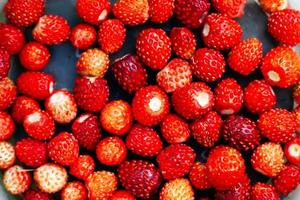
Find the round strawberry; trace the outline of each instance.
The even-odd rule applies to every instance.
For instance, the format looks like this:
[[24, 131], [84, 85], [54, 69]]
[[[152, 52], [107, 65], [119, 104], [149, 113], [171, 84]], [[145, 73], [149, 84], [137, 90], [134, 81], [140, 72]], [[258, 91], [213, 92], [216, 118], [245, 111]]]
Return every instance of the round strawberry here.
[[95, 168], [95, 163], [93, 157], [92, 157], [89, 155], [81, 155], [77, 158], [78, 159], [74, 161], [70, 167], [70, 169], [69, 173], [75, 177], [82, 180], [86, 180], [88, 176], [94, 172]]
[[14, 122], [9, 114], [5, 112], [1, 111], [0, 112], [0, 128], [1, 126], [0, 133], [0, 141], [8, 139], [10, 139], [13, 135], [15, 131], [15, 126]]
[[286, 195], [296, 189], [296, 188], [300, 183], [300, 169], [297, 167], [293, 165], [288, 165], [284, 167], [274, 181], [274, 185], [277, 191], [282, 194], [285, 195]]
[[42, 191], [34, 189], [30, 189], [26, 191], [23, 196], [22, 200], [52, 200], [52, 196], [50, 194], [42, 192]]
[[76, 48], [85, 50], [86, 49], [90, 48], [96, 41], [97, 37], [97, 33], [95, 28], [92, 26], [87, 24], [81, 23], [72, 28], [70, 35], [70, 41], [72, 45]]
[[244, 15], [244, 8], [246, 4], [247, 1], [245, 0], [212, 0], [212, 4], [214, 8], [215, 8], [217, 12], [224, 14], [232, 18], [241, 17]]
[[10, 58], [11, 58], [8, 52], [9, 51], [3, 50], [5, 49], [0, 49], [0, 80], [8, 76], [8, 72], [9, 72], [11, 66], [10, 65]]
[[118, 169], [118, 175], [121, 183], [123, 187], [134, 195], [139, 198], [146, 199], [148, 199], [154, 195], [159, 187], [162, 181], [160, 173], [156, 167], [151, 163], [147, 161], [139, 160], [134, 160], [130, 161], [125, 161]]
[[6, 169], [12, 166], [15, 162], [16, 158], [14, 146], [10, 143], [5, 141], [0, 141], [0, 170]]
[[198, 78], [204, 81], [209, 82], [213, 82], [221, 78], [225, 71], [225, 64], [226, 66], [225, 60], [222, 54], [218, 51], [212, 49], [204, 48], [199, 48], [195, 53], [191, 59], [191, 67], [193, 74], [194, 75]]
[[19, 29], [10, 24], [0, 23], [0, 49], [2, 49], [6, 50], [9, 54], [13, 55], [19, 53], [23, 47], [25, 43], [25, 38], [23, 32]]
[[0, 81], [0, 110], [5, 110], [11, 106], [16, 98], [17, 92], [17, 88], [14, 84], [10, 79], [6, 77], [1, 80]]
[[205, 116], [194, 121], [191, 125], [191, 131], [193, 136], [199, 144], [205, 147], [213, 147], [216, 142], [220, 139], [222, 123], [222, 118], [214, 111], [209, 111]]
[[38, 102], [28, 97], [24, 96], [21, 96], [17, 97], [12, 107], [12, 109], [11, 114], [13, 119], [18, 123], [23, 123], [25, 117], [30, 114], [40, 109]]
[[125, 190], [118, 190], [114, 192], [110, 199], [111, 200], [136, 200], [136, 199], [132, 194]]
[[288, 161], [296, 165], [300, 165], [300, 138], [295, 138], [289, 142], [285, 145], [284, 152], [286, 157]]
[[136, 42], [136, 48], [137, 54], [140, 58], [142, 62], [146, 64], [149, 67], [156, 70], [161, 69], [166, 65], [171, 55], [171, 41], [164, 30], [160, 29], [150, 28], [148, 28], [143, 30], [138, 34]]
[[214, 48], [220, 50], [222, 50], [229, 49], [238, 44], [241, 40], [243, 31], [240, 25], [235, 21], [229, 17], [225, 15], [213, 13], [209, 15], [208, 15], [205, 20], [202, 32], [202, 38], [204, 42], [207, 47]]
[[64, 200], [86, 200], [87, 196], [87, 191], [83, 183], [82, 183], [78, 181], [72, 181], [74, 182], [69, 182], [64, 188], [61, 193], [61, 199]]
[[149, 17], [152, 22], [157, 23], [163, 23], [167, 21], [168, 21], [168, 19], [172, 17], [174, 10], [175, 6], [174, 5], [175, 0], [148, 0], [149, 6]]
[[159, 199], [162, 200], [172, 200], [170, 199], [177, 200], [181, 199], [190, 200], [194, 200], [194, 192], [192, 187], [191, 184], [188, 179], [182, 178], [178, 178], [173, 180], [172, 180], [165, 183], [165, 184], [161, 190], [159, 195]]
[[274, 177], [278, 175], [282, 169], [284, 165], [284, 154], [280, 144], [273, 143], [271, 142], [267, 142], [257, 147], [253, 153], [251, 159], [252, 167], [257, 171], [267, 176]]
[[279, 194], [277, 192], [273, 186], [271, 185], [259, 182], [257, 182], [253, 187], [252, 185], [251, 196], [251, 200], [280, 200]]
[[189, 179], [191, 183], [196, 189], [201, 190], [208, 189], [212, 186], [211, 185], [208, 180], [208, 171], [207, 167], [203, 164], [199, 162], [195, 162], [197, 163], [194, 163], [190, 171], [189, 175]]
[[107, 137], [103, 139], [97, 144], [96, 150], [96, 154], [97, 158], [100, 162], [102, 164], [110, 166], [120, 165], [122, 162], [126, 160], [127, 154], [127, 149], [123, 140], [118, 137]]
[[286, 9], [288, 5], [288, 0], [259, 0], [260, 7], [265, 11], [265, 12], [270, 13], [281, 10]]

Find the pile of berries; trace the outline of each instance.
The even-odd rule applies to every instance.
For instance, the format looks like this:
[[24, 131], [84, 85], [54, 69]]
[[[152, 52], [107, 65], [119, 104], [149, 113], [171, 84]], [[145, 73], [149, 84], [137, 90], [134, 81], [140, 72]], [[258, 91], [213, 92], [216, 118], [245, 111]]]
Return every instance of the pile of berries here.
[[[263, 43], [257, 38], [242, 39], [243, 28], [233, 18], [242, 17], [246, 0], [121, 0], [112, 5], [108, 0], [76, 0], [76, 12], [83, 22], [71, 28], [67, 20], [60, 16], [45, 13], [45, 0], [8, 0], [4, 8], [7, 23], [0, 23], [0, 168], [3, 172], [3, 185], [9, 193], [20, 196], [25, 200], [51, 200], [57, 194], [64, 200], [129, 200], [142, 199], [179, 200], [210, 199], [204, 191], [213, 191], [215, 200], [279, 200], [280, 195], [286, 196], [300, 184], [300, 139], [297, 135], [300, 131], [300, 87], [300, 56], [291, 48], [300, 43], [300, 12], [286, 7], [286, 0], [260, 0], [261, 7], [269, 13], [267, 30], [279, 45], [263, 55]], [[42, 71], [52, 58], [48, 46], [61, 44], [68, 41], [77, 49], [83, 50], [75, 66], [78, 74], [73, 91], [55, 88], [55, 76]], [[183, 26], [172, 28], [168, 33], [161, 28], [145, 28], [138, 33], [135, 43], [136, 51], [114, 60], [110, 60], [110, 55], [120, 50], [125, 42], [127, 28], [137, 26], [147, 22], [158, 23], [166, 22], [174, 15]], [[272, 87], [289, 88], [294, 87], [295, 110], [291, 111], [276, 107], [277, 99]], [[233, 78], [222, 78], [226, 71], [234, 71], [242, 77], [260, 71], [262, 75], [260, 80], [253, 80], [244, 88]], [[116, 81], [123, 90], [132, 96], [130, 103], [122, 99], [110, 101], [109, 81]], [[8, 76], [11, 58], [17, 56], [25, 71], [19, 75], [14, 83]], [[272, 180], [267, 183], [251, 181], [246, 171], [252, 170]], [[14, 143], [10, 142], [20, 124], [27, 135]], [[202, 148], [209, 152], [207, 159], [199, 161], [199, 150], [190, 145], [191, 141], [197, 142], [196, 148]], [[156, 72], [156, 84], [148, 85], [148, 71]], [[23, 31], [32, 27], [32, 41], [26, 41]], [[108, 69], [112, 72], [115, 80], [105, 80]], [[200, 41], [206, 47], [198, 48], [196, 41]], [[245, 160], [246, 154], [251, 156], [250, 160]], [[256, 120], [248, 117], [251, 112]]]

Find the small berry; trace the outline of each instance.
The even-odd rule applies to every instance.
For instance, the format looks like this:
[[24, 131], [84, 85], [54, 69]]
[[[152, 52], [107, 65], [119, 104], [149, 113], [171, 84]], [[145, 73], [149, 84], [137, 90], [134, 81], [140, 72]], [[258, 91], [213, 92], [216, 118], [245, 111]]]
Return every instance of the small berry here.
[[82, 49], [84, 50], [89, 48], [96, 42], [97, 38], [97, 34], [96, 29], [92, 26], [87, 24], [81, 23], [72, 28], [70, 36], [70, 41], [71, 43], [75, 48]]
[[259, 182], [257, 182], [253, 187], [252, 185], [251, 196], [251, 200], [280, 200], [279, 194], [277, 192], [273, 186], [271, 185]]
[[12, 25], [3, 23], [0, 23], [0, 49], [4, 49], [5, 50], [11, 55], [13, 55], [19, 53], [23, 47], [25, 43], [25, 38], [23, 32], [18, 28]]
[[0, 81], [0, 112], [1, 110], [5, 110], [7, 109], [12, 105], [16, 98], [17, 94], [17, 88], [14, 84], [10, 79], [6, 77], [1, 80]]
[[52, 200], [52, 196], [50, 194], [43, 192], [39, 190], [34, 189], [30, 189], [26, 191], [23, 196], [22, 200]]
[[212, 0], [212, 4], [214, 8], [215, 8], [217, 12], [224, 14], [232, 18], [241, 17], [244, 15], [244, 8], [247, 2], [246, 0]]
[[152, 22], [157, 23], [163, 23], [167, 21], [168, 21], [169, 18], [171, 18], [174, 12], [174, 8], [175, 8], [174, 4], [175, 0], [148, 0], [149, 6], [149, 17]]
[[207, 167], [203, 164], [199, 162], [195, 162], [197, 163], [194, 163], [190, 171], [189, 175], [189, 179], [191, 183], [196, 189], [200, 190], [209, 189], [211, 186], [208, 179], [208, 172]]
[[13, 135], [15, 131], [15, 125], [13, 120], [9, 114], [5, 112], [1, 111], [0, 112], [0, 128], [1, 126], [0, 133], [0, 141], [8, 139], [10, 139]]
[[6, 169], [12, 166], [15, 162], [16, 158], [14, 146], [10, 143], [5, 141], [0, 141], [0, 170]]
[[110, 199], [111, 200], [136, 200], [136, 199], [132, 194], [125, 190], [118, 190], [114, 192]]
[[288, 5], [288, 1], [286, 0], [259, 0], [259, 3], [261, 7], [265, 12], [270, 13], [285, 9], [286, 9]]
[[296, 165], [300, 165], [300, 138], [298, 138], [296, 137], [286, 144], [284, 150], [285, 156], [289, 162], [290, 162]]
[[188, 179], [182, 178], [176, 178], [178, 179], [171, 180], [165, 183], [165, 184], [161, 190], [159, 197], [160, 200], [178, 200], [182, 199], [189, 200], [194, 200], [194, 192], [191, 184]]
[[285, 195], [286, 195], [296, 189], [296, 188], [300, 183], [300, 169], [296, 166], [292, 165], [288, 165], [284, 167], [274, 181], [274, 185], [277, 191], [282, 194]]
[[11, 114], [13, 119], [18, 123], [22, 124], [26, 116], [36, 111], [40, 110], [40, 107], [37, 101], [35, 101], [35, 100], [25, 96], [21, 96], [17, 97], [12, 107], [12, 109]]
[[93, 173], [95, 169], [95, 163], [93, 157], [92, 157], [88, 155], [81, 155], [71, 164], [69, 173], [75, 177], [82, 180], [86, 180], [87, 179], [89, 175]]
[[9, 71], [11, 67], [10, 64], [10, 60], [11, 56], [9, 55], [8, 51], [4, 50], [5, 49], [0, 49], [0, 80], [1, 80], [8, 76]]
[[61, 193], [61, 199], [64, 200], [86, 200], [87, 196], [87, 191], [85, 187], [81, 182], [77, 181], [72, 181], [74, 182], [69, 182], [64, 188]]

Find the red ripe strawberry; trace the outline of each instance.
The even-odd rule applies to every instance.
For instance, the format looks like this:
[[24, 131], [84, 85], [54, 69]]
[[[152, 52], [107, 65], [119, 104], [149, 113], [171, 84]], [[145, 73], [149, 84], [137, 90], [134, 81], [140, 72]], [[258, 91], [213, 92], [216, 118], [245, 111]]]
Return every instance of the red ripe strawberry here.
[[266, 137], [273, 142], [280, 143], [286, 143], [293, 139], [296, 135], [295, 136], [296, 126], [296, 121], [294, 113], [292, 113], [284, 109], [276, 108], [265, 112], [264, 113], [260, 115], [258, 122], [258, 126], [261, 131], [261, 134]]
[[72, 45], [76, 48], [81, 49], [87, 49], [91, 47], [95, 42], [97, 38], [97, 34], [96, 29], [92, 26], [87, 24], [81, 23], [72, 28], [70, 35], [70, 41]]
[[246, 88], [244, 90], [244, 97], [245, 105], [248, 110], [253, 113], [262, 113], [271, 109], [276, 105], [276, 96], [271, 86], [267, 84], [264, 80], [255, 80], [251, 82], [250, 82]]
[[42, 191], [34, 189], [30, 189], [24, 193], [22, 200], [52, 200], [52, 198], [50, 194], [42, 192]]
[[44, 13], [45, 11], [45, 0], [9, 0], [6, 4], [4, 8], [4, 11], [7, 18], [11, 23], [19, 27], [27, 27], [32, 25], [35, 24]]
[[129, 93], [133, 93], [140, 89], [141, 88], [147, 85], [147, 75], [146, 71], [143, 67], [138, 57], [130, 54], [128, 54], [123, 57], [116, 60], [112, 67], [112, 70], [114, 74], [114, 76], [117, 81], [122, 88]]
[[300, 138], [295, 138], [289, 142], [285, 145], [284, 152], [286, 157], [288, 161], [296, 165], [300, 165]]
[[41, 70], [45, 68], [48, 63], [50, 59], [50, 53], [48, 49], [44, 46], [36, 42], [30, 42], [26, 44], [25, 45], [19, 55], [20, 63], [21, 61], [22, 66], [29, 70]]
[[51, 159], [56, 162], [63, 165], [69, 166], [78, 158], [79, 154], [79, 145], [77, 140], [72, 134], [65, 132], [61, 132], [56, 136], [49, 141], [48, 146], [48, 154]]
[[300, 22], [300, 11], [292, 9], [285, 9], [283, 10], [277, 11], [272, 13], [268, 19], [268, 30], [271, 35], [272, 36], [279, 42], [287, 45], [292, 46], [296, 45], [300, 43], [300, 28], [298, 25]]
[[171, 41], [164, 30], [160, 29], [151, 28], [147, 28], [147, 29], [142, 30], [138, 35], [136, 43], [136, 48], [137, 54], [140, 58], [142, 62], [146, 64], [149, 67], [156, 70], [161, 69], [166, 65], [171, 55]]
[[19, 29], [10, 24], [0, 23], [0, 48], [6, 50], [9, 54], [13, 55], [19, 53], [23, 47], [25, 43], [25, 38], [23, 32]]
[[45, 104], [45, 108], [46, 110], [52, 117], [57, 123], [64, 124], [70, 123], [76, 116], [77, 114], [77, 105], [74, 96], [68, 91], [64, 89], [60, 89], [55, 91], [46, 99]]
[[260, 144], [260, 134], [255, 122], [248, 118], [240, 116], [230, 115], [226, 120], [223, 125], [223, 130], [222, 135], [225, 141], [229, 143], [229, 145], [241, 151], [247, 151], [252, 150], [257, 146]]
[[0, 110], [5, 110], [11, 106], [16, 98], [17, 93], [17, 89], [13, 82], [8, 78], [7, 77], [0, 80]]
[[9, 51], [3, 50], [5, 49], [0, 49], [0, 80], [8, 76], [8, 73], [10, 69], [10, 56], [8, 52]]
[[278, 194], [273, 186], [268, 184], [257, 182], [253, 187], [252, 185], [251, 196], [251, 200], [280, 200], [279, 194]]
[[134, 195], [139, 198], [146, 199], [148, 199], [154, 195], [159, 187], [162, 181], [160, 173], [156, 167], [151, 163], [147, 161], [139, 160], [133, 160], [129, 161], [125, 161], [118, 169], [118, 175], [121, 183], [123, 187]]
[[256, 38], [249, 38], [247, 39], [242, 41], [231, 49], [231, 50], [228, 57], [228, 63], [230, 68], [235, 71], [242, 75], [246, 76], [253, 72], [257, 68], [261, 61], [263, 56], [263, 46], [261, 42]]
[[87, 114], [83, 114], [78, 117], [73, 123], [72, 126], [72, 130], [73, 134], [78, 141], [80, 145], [81, 146], [89, 150], [94, 150], [101, 136], [101, 132], [100, 125], [96, 116], [92, 114], [88, 113]]
[[263, 59], [263, 61], [261, 67], [261, 71], [266, 81], [271, 85], [280, 87], [285, 88], [289, 87], [297, 83], [300, 79], [300, 72], [299, 68], [300, 62], [300, 58], [294, 50], [288, 47], [286, 47], [280, 46], [282, 47], [277, 47], [272, 49], [267, 53]]
[[215, 89], [215, 110], [221, 114], [224, 115], [230, 115], [239, 112], [239, 111], [242, 107], [243, 103], [243, 91], [241, 87], [237, 82], [237, 81], [231, 78], [226, 78], [228, 79], [223, 79], [217, 86]]
[[163, 149], [157, 157], [157, 162], [164, 179], [168, 180], [182, 177], [189, 173], [190, 170], [195, 160], [196, 156], [196, 154], [192, 148], [184, 144], [173, 144]]
[[284, 195], [286, 195], [296, 189], [296, 188], [300, 183], [300, 170], [297, 166], [293, 165], [288, 165], [284, 167], [274, 181], [274, 185], [277, 191], [280, 193]]
[[93, 112], [98, 112], [101, 110], [108, 100], [109, 94], [109, 89], [107, 85], [107, 81], [98, 77], [79, 77], [75, 79], [74, 96], [77, 102], [78, 106], [82, 108], [83, 110]]
[[204, 48], [199, 48], [195, 53], [191, 59], [191, 68], [194, 75], [198, 78], [204, 81], [209, 82], [213, 82], [221, 78], [221, 77], [225, 71], [225, 64], [226, 66], [225, 60], [222, 54], [218, 51], [212, 49]]
[[62, 43], [68, 39], [69, 39], [70, 31], [70, 27], [66, 19], [60, 16], [56, 15], [45, 15], [41, 17], [36, 25], [33, 30], [32, 33], [34, 39], [42, 44], [49, 45], [56, 45]]
[[136, 200], [136, 199], [132, 194], [127, 191], [123, 190], [118, 190], [114, 192], [110, 199], [111, 200]]
[[212, 0], [212, 4], [215, 9], [220, 13], [224, 14], [232, 18], [241, 17], [244, 15], [244, 8], [246, 4], [246, 0], [233, 0], [235, 1], [229, 0]]
[[0, 133], [0, 141], [8, 139], [12, 137], [14, 133], [15, 129], [15, 125], [14, 122], [9, 114], [5, 112], [1, 111], [0, 112], [0, 128], [1, 126]]
[[34, 171], [34, 179], [37, 186], [41, 191], [48, 193], [55, 193], [63, 189], [63, 188], [67, 183], [68, 175], [66, 169], [61, 166], [57, 164], [52, 163], [48, 163], [41, 166]]
[[171, 144], [180, 143], [186, 142], [190, 137], [190, 131], [188, 123], [184, 120], [178, 116], [174, 114], [168, 114], [164, 119], [161, 124], [160, 126], [162, 135], [167, 142]]
[[286, 9], [288, 5], [288, 1], [286, 0], [259, 0], [259, 3], [262, 9], [266, 12], [270, 13], [281, 10]]
[[194, 200], [194, 192], [192, 187], [188, 179], [182, 178], [178, 178], [165, 183], [165, 184], [161, 190], [159, 195], [159, 199], [162, 200], [169, 200], [173, 199], [173, 200], [177, 199]]
[[157, 72], [156, 78], [158, 85], [166, 91], [167, 93], [174, 92], [176, 89], [184, 87], [188, 85], [192, 82], [192, 72], [189, 63], [183, 60], [176, 58], [172, 60], [158, 73]]
[[77, 13], [81, 19], [82, 18], [85, 21], [93, 25], [98, 25], [107, 18], [110, 12], [111, 8], [110, 2], [107, 0], [77, 0], [76, 7]]
[[129, 131], [132, 125], [133, 117], [130, 106], [126, 101], [120, 100], [115, 100], [105, 105], [101, 112], [100, 118], [101, 126], [108, 132], [117, 135], [123, 135]]
[[28, 138], [26, 138], [17, 142], [15, 148], [16, 156], [20, 162], [24, 163], [28, 166], [36, 168], [46, 163], [48, 158], [47, 149], [47, 144], [43, 142], [36, 140]]
[[242, 181], [245, 175], [245, 162], [240, 152], [233, 148], [226, 146], [217, 146], [211, 150], [207, 160], [206, 166], [208, 170], [208, 179], [212, 186], [219, 190], [226, 190], [230, 189], [235, 186]]
[[146, 127], [139, 125], [134, 125], [132, 129], [130, 131], [126, 138], [126, 144], [127, 148], [135, 154], [145, 157], [149, 157], [156, 156], [162, 150], [163, 146], [162, 142], [159, 136], [156, 131], [155, 132], [152, 128]]
[[14, 164], [16, 159], [14, 147], [11, 143], [4, 141], [0, 141], [0, 170], [6, 169], [10, 167]]
[[132, 102], [132, 107], [133, 115], [136, 120], [143, 125], [150, 126], [156, 125], [162, 121], [165, 116], [169, 113], [170, 107], [168, 99], [168, 97], [159, 87], [155, 86], [148, 86], [139, 90], [135, 95]]
[[252, 167], [257, 171], [267, 176], [273, 177], [277, 176], [282, 169], [284, 164], [284, 157], [283, 159], [284, 154], [280, 144], [273, 143], [271, 142], [267, 142], [257, 147], [255, 151], [253, 153], [251, 159]]
[[202, 32], [202, 38], [206, 46], [220, 50], [222, 50], [229, 49], [238, 44], [241, 40], [243, 31], [241, 27], [237, 22], [225, 15], [213, 13], [206, 17], [204, 25]]
[[18, 195], [28, 190], [31, 184], [31, 177], [30, 172], [24, 169], [20, 166], [18, 165], [14, 165], [5, 171], [2, 178], [4, 188], [10, 193], [14, 195]]
[[222, 120], [220, 116], [215, 112], [214, 111], [210, 111], [202, 118], [200, 118], [194, 121], [191, 125], [191, 129], [193, 137], [196, 139], [199, 144], [205, 147], [213, 147], [214, 145], [220, 138], [222, 124]]
[[181, 88], [175, 91], [172, 96], [172, 103], [174, 107], [175, 111], [187, 119], [194, 119], [198, 118], [202, 116], [212, 109], [212, 108], [214, 104], [214, 97], [212, 92], [210, 88], [205, 83], [201, 82], [195, 82], [183, 88]]
[[149, 6], [149, 16], [151, 21], [155, 23], [163, 23], [167, 21], [168, 21], [168, 19], [172, 17], [174, 10], [175, 6], [174, 4], [175, 0], [148, 0]]
[[78, 159], [74, 161], [70, 167], [70, 169], [69, 173], [75, 177], [82, 180], [86, 180], [88, 176], [94, 172], [95, 168], [95, 163], [93, 157], [92, 157], [88, 155], [81, 155], [77, 158]]
[[123, 45], [125, 40], [126, 34], [126, 30], [123, 23], [120, 20], [116, 19], [108, 19], [101, 24], [99, 28], [98, 35], [98, 42], [100, 47], [104, 52], [109, 53], [113, 53], [118, 51]]
[[184, 59], [190, 59], [194, 53], [196, 49], [196, 40], [195, 36], [188, 28], [184, 27], [175, 27], [171, 29], [170, 37], [171, 41], [172, 49], [176, 55]]
[[207, 0], [175, 0], [175, 12], [178, 19], [184, 24], [188, 27], [193, 29], [198, 28], [202, 25], [203, 21], [203, 20], [207, 15], [209, 11], [210, 7], [210, 2]]
[[195, 188], [199, 190], [208, 189], [212, 186], [211, 185], [208, 180], [208, 172], [207, 167], [203, 164], [199, 162], [195, 162], [197, 163], [194, 163], [190, 171], [189, 175], [189, 179], [191, 183]]
[[20, 96], [18, 97], [17, 97], [13, 106], [12, 105], [12, 109], [11, 114], [13, 119], [18, 123], [22, 124], [26, 116], [36, 111], [40, 110], [40, 106], [39, 106], [38, 102], [28, 97], [24, 96]]
[[148, 12], [149, 10], [149, 5], [147, 0], [123, 0], [115, 3], [112, 10], [115, 17], [121, 20], [124, 24], [132, 26], [143, 24], [148, 20], [149, 16]]
[[24, 128], [28, 135], [36, 139], [41, 140], [46, 140], [50, 139], [53, 135], [55, 131], [55, 125], [54, 121], [48, 113], [44, 111], [36, 111], [26, 116], [23, 123]]
[[61, 199], [64, 200], [86, 200], [87, 196], [87, 191], [83, 183], [82, 183], [78, 181], [72, 181], [74, 182], [69, 182], [64, 188], [61, 193]]
[[102, 164], [110, 166], [120, 165], [122, 162], [126, 160], [127, 154], [127, 149], [123, 140], [118, 137], [107, 137], [103, 139], [97, 144], [96, 151], [97, 158], [100, 162]]

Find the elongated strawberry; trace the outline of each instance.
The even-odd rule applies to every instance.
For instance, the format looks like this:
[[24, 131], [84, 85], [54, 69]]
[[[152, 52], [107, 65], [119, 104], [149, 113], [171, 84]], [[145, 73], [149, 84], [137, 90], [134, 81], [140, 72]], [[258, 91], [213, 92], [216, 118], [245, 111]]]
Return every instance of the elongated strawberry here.
[[0, 23], [0, 48], [6, 50], [9, 54], [13, 55], [19, 53], [24, 45], [25, 43], [25, 38], [23, 32], [18, 28], [12, 25], [3, 23]]
[[136, 198], [129, 192], [125, 190], [119, 190], [115, 191], [110, 199], [111, 200], [136, 200]]
[[3, 111], [0, 111], [0, 127], [1, 125], [0, 134], [0, 141], [4, 140], [9, 139], [13, 136], [15, 130], [15, 126], [14, 122], [9, 114]]
[[71, 164], [69, 173], [75, 177], [82, 180], [86, 180], [87, 179], [89, 175], [93, 173], [95, 169], [95, 163], [93, 157], [92, 157], [89, 155], [81, 155]]
[[193, 200], [194, 198], [194, 193], [193, 189], [189, 180], [184, 178], [179, 178], [170, 181], [166, 183], [165, 184], [161, 190], [159, 195], [159, 199], [161, 200], [180, 199]]
[[8, 52], [9, 51], [3, 50], [5, 49], [0, 49], [0, 80], [6, 77], [7, 77], [8, 73], [10, 69], [10, 58], [11, 58]]
[[174, 10], [175, 6], [174, 4], [175, 0], [148, 0], [149, 6], [149, 17], [152, 22], [159, 23], [163, 23], [167, 21], [168, 21], [168, 19], [172, 17]]
[[197, 189], [201, 190], [205, 189], [209, 189], [211, 186], [211, 185], [208, 180], [208, 171], [207, 167], [203, 164], [199, 162], [195, 162], [192, 167], [189, 174], [189, 179], [192, 185]]
[[52, 200], [52, 196], [49, 194], [36, 189], [30, 189], [28, 190], [24, 193], [23, 198], [22, 200]]
[[14, 146], [10, 142], [4, 141], [0, 141], [0, 168], [1, 170], [6, 169], [12, 166], [15, 162], [16, 158]]
[[93, 45], [96, 42], [97, 38], [97, 34], [96, 29], [92, 26], [87, 24], [81, 23], [72, 28], [70, 35], [70, 41], [72, 45], [76, 48], [81, 49], [87, 49]]
[[6, 77], [1, 80], [0, 81], [0, 110], [5, 110], [11, 106], [16, 98], [17, 92], [17, 88], [14, 84], [13, 81]]
[[64, 200], [85, 200], [87, 197], [87, 191], [83, 183], [82, 183], [78, 181], [72, 181], [74, 182], [69, 182], [64, 188], [61, 193], [61, 199]]
[[254, 200], [280, 200], [279, 194], [278, 194], [276, 190], [273, 186], [274, 185], [264, 184], [266, 183], [257, 182], [253, 187], [252, 185], [251, 195], [251, 199]]
[[244, 8], [246, 4], [246, 0], [232, 0], [234, 1], [228, 0], [213, 0], [212, 3], [213, 7], [219, 12], [223, 14], [227, 15], [232, 18], [241, 17], [244, 15]]
[[284, 148], [284, 152], [286, 157], [288, 161], [296, 165], [300, 165], [300, 138], [294, 138], [294, 139], [287, 143]]
[[265, 12], [270, 13], [285, 9], [288, 7], [288, 1], [286, 0], [259, 0], [259, 3], [261, 7]]
[[285, 195], [286, 195], [296, 189], [296, 188], [300, 183], [300, 169], [296, 166], [292, 165], [288, 165], [284, 167], [274, 181], [274, 185], [277, 191], [282, 194]]
[[23, 123], [25, 117], [30, 114], [40, 109], [38, 102], [31, 98], [24, 96], [18, 96], [13, 104], [11, 114], [13, 119], [18, 123]]

